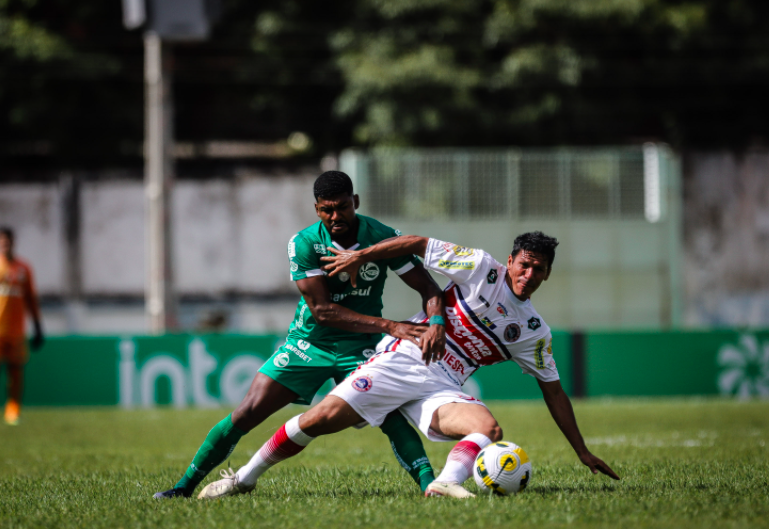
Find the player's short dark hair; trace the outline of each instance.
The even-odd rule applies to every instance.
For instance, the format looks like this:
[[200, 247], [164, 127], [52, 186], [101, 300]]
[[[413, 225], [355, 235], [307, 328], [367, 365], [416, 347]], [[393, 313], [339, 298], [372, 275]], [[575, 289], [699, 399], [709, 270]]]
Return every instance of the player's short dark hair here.
[[555, 249], [559, 243], [556, 238], [550, 237], [539, 231], [522, 234], [515, 238], [511, 255], [514, 259], [521, 250], [529, 252], [534, 252], [542, 254], [546, 256], [548, 260], [548, 270], [552, 268], [555, 255]]
[[339, 171], [326, 171], [317, 178], [314, 184], [314, 193], [315, 199], [322, 198], [326, 199], [338, 196], [344, 194], [353, 195], [353, 185], [349, 176], [343, 172]]
[[14, 240], [14, 232], [12, 228], [6, 226], [2, 226], [1, 228], [0, 226], [0, 234], [5, 235], [12, 243]]

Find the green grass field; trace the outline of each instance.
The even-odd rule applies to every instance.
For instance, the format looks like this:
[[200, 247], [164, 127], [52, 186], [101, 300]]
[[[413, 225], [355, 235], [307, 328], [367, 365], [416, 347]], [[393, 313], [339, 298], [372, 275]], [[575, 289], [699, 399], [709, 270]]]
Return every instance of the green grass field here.
[[[224, 410], [181, 410], [120, 411], [108, 409], [26, 409], [20, 427], [0, 426], [0, 527], [343, 527], [347, 528], [576, 527], [769, 527], [769, 402], [737, 402], [717, 400], [607, 400], [575, 403], [576, 413], [589, 446], [624, 478], [619, 482], [590, 474], [577, 460], [541, 402], [491, 405], [505, 432], [505, 438], [524, 446], [533, 461], [534, 475], [528, 490], [514, 497], [484, 497], [463, 501], [438, 498], [425, 499], [396, 463], [383, 434], [374, 429], [352, 430], [316, 441], [301, 455], [271, 470], [260, 481], [254, 494], [208, 502], [193, 500], [157, 501], [151, 494], [171, 487], [184, 470], [210, 427], [228, 412]], [[278, 415], [244, 438], [230, 459], [234, 469], [242, 465], [277, 427], [301, 409], [291, 408]], [[452, 443], [425, 443], [433, 465], [441, 468]], [[467, 488], [477, 490], [471, 478]]]

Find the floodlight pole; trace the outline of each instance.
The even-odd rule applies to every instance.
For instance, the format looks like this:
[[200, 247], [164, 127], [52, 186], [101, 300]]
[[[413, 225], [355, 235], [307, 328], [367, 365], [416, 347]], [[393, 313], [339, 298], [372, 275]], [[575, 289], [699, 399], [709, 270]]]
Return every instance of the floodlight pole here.
[[170, 196], [173, 183], [174, 169], [172, 153], [173, 143], [173, 109], [171, 87], [170, 49], [156, 32], [150, 31], [144, 35], [145, 55], [145, 176], [147, 243], [147, 281], [145, 299], [151, 334], [161, 334], [176, 327], [176, 307], [172, 272], [170, 214]]

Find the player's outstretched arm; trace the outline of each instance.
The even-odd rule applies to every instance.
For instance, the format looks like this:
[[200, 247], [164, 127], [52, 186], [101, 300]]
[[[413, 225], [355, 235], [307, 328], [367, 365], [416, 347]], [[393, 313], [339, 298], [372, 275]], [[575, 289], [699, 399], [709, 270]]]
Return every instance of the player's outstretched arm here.
[[605, 462], [591, 453], [587, 448], [578, 427], [570, 400], [563, 389], [559, 380], [548, 382], [538, 381], [544, 399], [553, 418], [560, 429], [574, 449], [582, 463], [589, 467], [594, 474], [600, 472], [618, 481], [620, 478]]
[[361, 314], [335, 303], [331, 302], [325, 276], [313, 276], [308, 278], [300, 279], [296, 283], [315, 320], [321, 325], [332, 327], [356, 333], [385, 333], [397, 338], [406, 339], [418, 345], [423, 334], [428, 330], [428, 326], [421, 326], [407, 322], [395, 322], [391, 320]]
[[357, 273], [360, 266], [366, 262], [408, 255], [417, 255], [424, 258], [427, 248], [428, 238], [412, 235], [404, 235], [384, 240], [360, 251], [344, 250], [338, 250], [332, 247], [328, 247], [328, 251], [334, 254], [321, 257], [321, 261], [328, 263], [323, 267], [331, 277], [343, 272], [348, 272], [352, 286], [356, 287]]

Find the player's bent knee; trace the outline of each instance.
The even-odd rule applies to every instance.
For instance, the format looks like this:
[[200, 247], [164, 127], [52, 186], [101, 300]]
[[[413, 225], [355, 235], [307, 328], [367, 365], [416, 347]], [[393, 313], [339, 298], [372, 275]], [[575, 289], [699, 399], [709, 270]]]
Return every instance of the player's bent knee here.
[[492, 442], [497, 442], [503, 440], [503, 433], [502, 428], [498, 425], [500, 424], [496, 424], [491, 427], [487, 436]]

